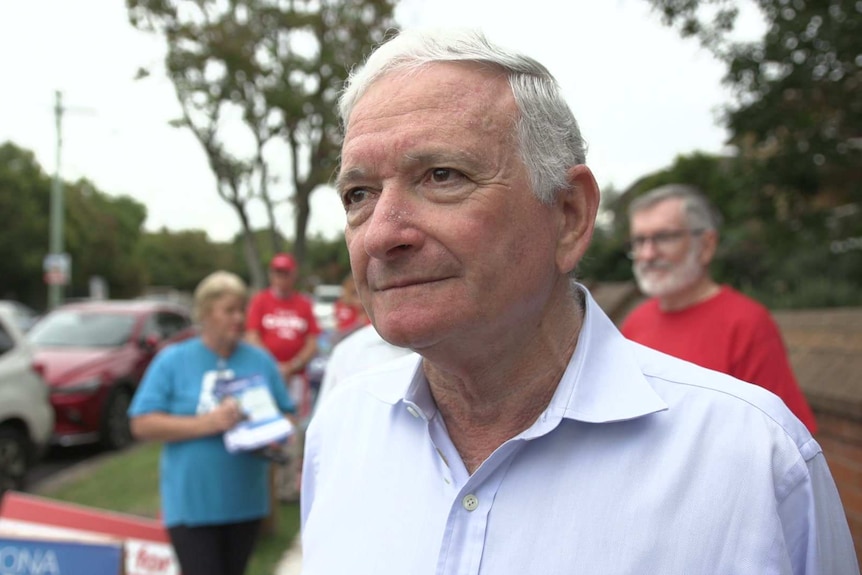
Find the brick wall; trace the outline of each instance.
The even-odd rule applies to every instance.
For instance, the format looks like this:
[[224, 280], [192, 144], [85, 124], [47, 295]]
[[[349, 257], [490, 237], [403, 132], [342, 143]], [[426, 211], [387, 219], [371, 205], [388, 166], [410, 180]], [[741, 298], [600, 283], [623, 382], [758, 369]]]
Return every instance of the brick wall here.
[[854, 541], [858, 559], [862, 559], [862, 377], [862, 308], [845, 308], [841, 309], [789, 310], [773, 313], [782, 332], [796, 376], [817, 418], [818, 428], [816, 439], [820, 443], [838, 489]]

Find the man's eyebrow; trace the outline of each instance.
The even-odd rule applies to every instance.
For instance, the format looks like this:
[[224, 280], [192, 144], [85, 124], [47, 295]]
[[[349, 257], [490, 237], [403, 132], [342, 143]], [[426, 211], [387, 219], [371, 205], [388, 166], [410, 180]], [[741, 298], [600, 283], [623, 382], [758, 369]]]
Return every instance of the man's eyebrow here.
[[[414, 168], [418, 166], [460, 167], [473, 165], [476, 161], [476, 156], [464, 150], [457, 149], [444, 151], [424, 151], [407, 153], [402, 156], [400, 163], [402, 168]], [[370, 171], [361, 167], [355, 167], [344, 171], [340, 171], [335, 179], [335, 188], [340, 192], [346, 189], [352, 183], [370, 178]]]
[[405, 164], [410, 165], [433, 166], [448, 167], [452, 164], [461, 165], [465, 163], [471, 163], [475, 160], [475, 155], [459, 149], [442, 152], [431, 151], [427, 152], [411, 153], [404, 156]]
[[335, 187], [337, 191], [341, 192], [352, 182], [364, 179], [367, 175], [367, 172], [361, 168], [352, 168], [345, 171], [339, 171], [339, 172], [335, 180]]

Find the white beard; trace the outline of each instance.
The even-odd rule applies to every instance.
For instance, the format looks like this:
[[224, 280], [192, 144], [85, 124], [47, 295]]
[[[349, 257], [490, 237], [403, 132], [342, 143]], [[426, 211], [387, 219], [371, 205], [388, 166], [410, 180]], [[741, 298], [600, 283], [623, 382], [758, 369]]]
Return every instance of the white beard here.
[[[634, 262], [633, 267], [633, 272], [639, 288], [646, 296], [662, 298], [678, 294], [695, 285], [705, 272], [698, 260], [698, 254], [700, 246], [698, 242], [693, 242], [684, 260], [676, 265], [661, 260], [650, 262]], [[662, 273], [657, 275], [657, 271]]]

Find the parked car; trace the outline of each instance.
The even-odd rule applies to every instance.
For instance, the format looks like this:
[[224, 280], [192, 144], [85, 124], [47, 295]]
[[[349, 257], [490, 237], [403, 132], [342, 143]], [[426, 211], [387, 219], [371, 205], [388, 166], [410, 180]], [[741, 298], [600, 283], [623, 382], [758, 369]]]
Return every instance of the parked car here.
[[45, 378], [51, 389], [50, 399], [55, 412], [54, 443], [61, 446], [100, 442], [109, 449], [122, 448], [132, 441], [126, 411], [142, 375], [155, 355], [165, 346], [191, 336], [193, 329], [189, 311], [184, 307], [164, 302], [142, 301], [92, 301], [63, 305], [52, 311], [36, 324], [27, 336], [36, 350], [36, 361], [43, 366]]
[[40, 458], [49, 442], [54, 422], [54, 413], [49, 400], [48, 387], [38, 372], [32, 349], [17, 325], [13, 311], [9, 305], [0, 303], [0, 493], [10, 489], [23, 489], [27, 469]]
[[0, 300], [0, 305], [9, 308], [19, 329], [22, 333], [26, 333], [36, 322], [40, 318], [40, 314], [28, 306], [20, 302], [12, 300]]

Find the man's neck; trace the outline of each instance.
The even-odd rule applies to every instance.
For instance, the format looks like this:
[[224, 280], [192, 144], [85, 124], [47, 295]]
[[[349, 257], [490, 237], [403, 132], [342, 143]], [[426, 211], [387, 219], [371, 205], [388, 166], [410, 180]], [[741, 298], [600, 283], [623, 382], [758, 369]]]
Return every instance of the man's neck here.
[[659, 308], [666, 312], [679, 311], [690, 307], [705, 301], [717, 295], [721, 287], [708, 276], [703, 276], [693, 285], [680, 292], [663, 297], [658, 297]]
[[288, 289], [279, 289], [275, 287], [271, 287], [271, 291], [274, 296], [278, 299], [288, 299], [292, 295], [293, 291]]
[[423, 368], [439, 411], [444, 420], [451, 439], [458, 450], [469, 473], [473, 473], [490, 454], [505, 442], [530, 427], [547, 407], [551, 400], [574, 352], [583, 320], [583, 312], [579, 309], [568, 309], [563, 313], [556, 314], [533, 333], [527, 334], [517, 343], [508, 347], [509, 353], [501, 354], [499, 348], [487, 357], [488, 361], [481, 359], [467, 363], [423, 361]]

